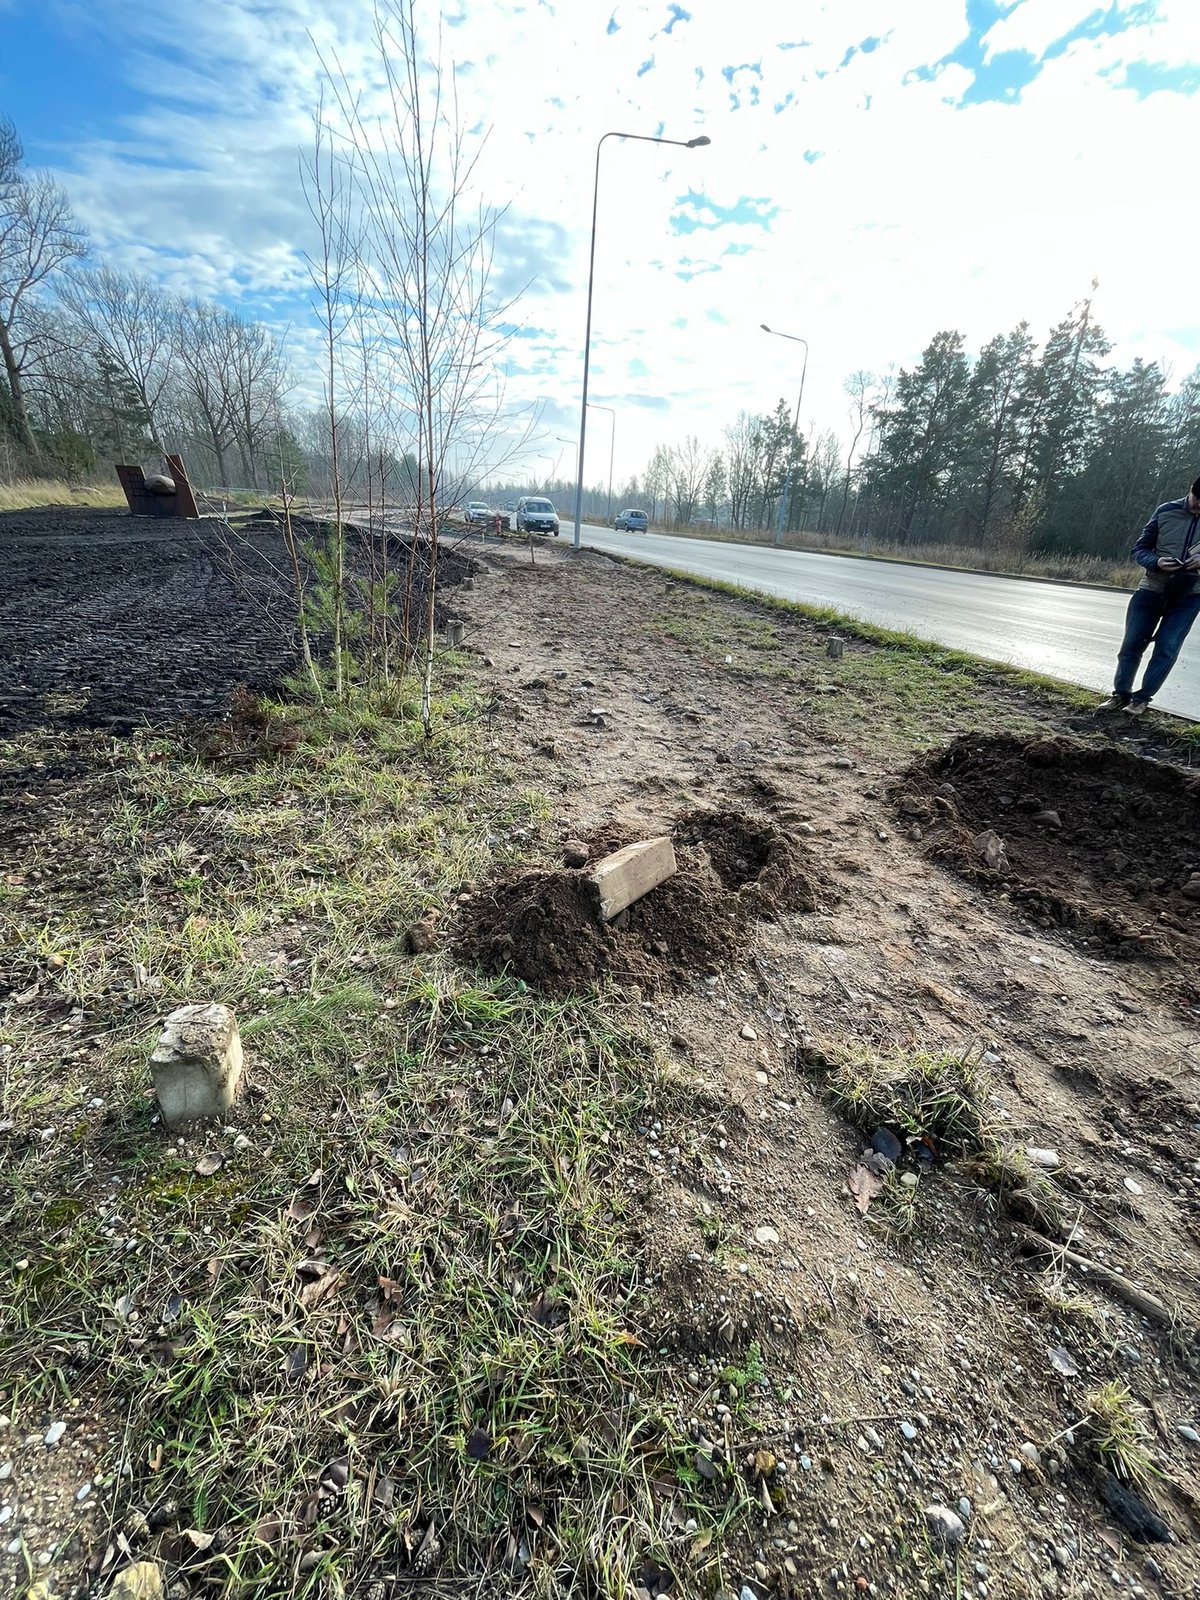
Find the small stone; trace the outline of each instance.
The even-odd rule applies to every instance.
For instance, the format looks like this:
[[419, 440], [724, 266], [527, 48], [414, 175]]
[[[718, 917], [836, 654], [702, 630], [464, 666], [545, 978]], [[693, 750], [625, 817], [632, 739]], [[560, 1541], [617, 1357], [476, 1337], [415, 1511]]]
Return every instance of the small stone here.
[[758, 1037], [757, 1032], [748, 1022], [741, 1027], [740, 1034], [741, 1038], [748, 1041], [757, 1041]]
[[577, 839], [570, 839], [564, 842], [562, 849], [562, 857], [564, 865], [569, 868], [576, 868], [581, 867], [587, 863], [590, 853], [587, 844]]
[[415, 954], [422, 954], [434, 948], [437, 941], [437, 930], [433, 919], [427, 915], [419, 920], [410, 927], [406, 936], [409, 950]]
[[52, 1424], [47, 1431], [44, 1438], [44, 1443], [47, 1448], [52, 1448], [58, 1445], [66, 1431], [66, 1422], [59, 1421]]
[[778, 1232], [772, 1227], [768, 1225], [762, 1225], [755, 1230], [755, 1240], [761, 1244], [777, 1244], [781, 1241]]
[[1131, 1177], [1127, 1176], [1123, 1178], [1123, 1184], [1127, 1191], [1135, 1195], [1144, 1195], [1144, 1187]]
[[83, 1485], [77, 1490], [75, 1498], [77, 1502], [81, 1503], [88, 1498], [92, 1491], [93, 1485], [90, 1482]]
[[758, 1070], [755, 1074], [756, 1083], [761, 1087], [765, 1087], [769, 1085], [769, 1075], [764, 1071]]
[[1035, 814], [1032, 820], [1054, 829], [1061, 829], [1062, 821], [1057, 811], [1048, 809]]
[[1190, 1442], [1196, 1444], [1200, 1444], [1200, 1432], [1193, 1426], [1186, 1424], [1178, 1424], [1177, 1430], [1181, 1437]]
[[191, 1004], [178, 1008], [170, 1014], [149, 1063], [165, 1126], [173, 1128], [200, 1118], [223, 1115], [233, 1103], [240, 1086], [243, 1065], [242, 1048], [233, 1011], [222, 1004]]
[[1024, 1152], [1031, 1165], [1049, 1170], [1056, 1168], [1061, 1164], [1058, 1151], [1052, 1148], [1044, 1147], [1027, 1147]]
[[1052, 1548], [1051, 1558], [1056, 1566], [1064, 1570], [1071, 1564], [1073, 1557], [1070, 1551], [1065, 1546], [1057, 1545]]
[[959, 1512], [963, 1518], [969, 1518], [972, 1510], [970, 1498], [964, 1496], [959, 1499], [958, 1504]]
[[756, 1560], [754, 1564], [754, 1572], [759, 1581], [765, 1583], [769, 1581], [770, 1575], [770, 1570], [765, 1563], [760, 1560]]
[[1200, 899], [1200, 873], [1192, 873], [1182, 887], [1181, 891], [1184, 896], [1194, 899]]
[[900, 1430], [904, 1438], [910, 1442], [916, 1440], [919, 1435], [919, 1430], [911, 1422], [905, 1421], [900, 1423]]
[[894, 1163], [899, 1161], [903, 1153], [903, 1147], [899, 1138], [888, 1128], [881, 1126], [875, 1129], [871, 1136], [871, 1145], [872, 1149]]
[[914, 1172], [906, 1172], [900, 1175], [900, 1181], [902, 1185], [908, 1188], [914, 1188], [918, 1186], [920, 1180], [918, 1174]]
[[995, 831], [990, 829], [980, 832], [973, 840], [973, 848], [977, 856], [981, 858], [990, 870], [1006, 870], [1008, 866], [1005, 843]]
[[965, 1527], [961, 1518], [947, 1507], [937, 1504], [925, 1507], [924, 1514], [931, 1536], [948, 1548], [958, 1547], [965, 1536]]
[[1040, 1453], [1036, 1445], [1028, 1441], [1021, 1444], [1018, 1448], [1018, 1454], [1024, 1462], [1035, 1468], [1040, 1468], [1041, 1462]]

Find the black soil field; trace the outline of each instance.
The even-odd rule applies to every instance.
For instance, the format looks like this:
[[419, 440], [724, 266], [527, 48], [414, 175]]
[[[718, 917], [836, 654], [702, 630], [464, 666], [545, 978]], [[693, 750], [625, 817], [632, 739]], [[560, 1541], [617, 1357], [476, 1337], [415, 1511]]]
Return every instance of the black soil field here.
[[[125, 511], [47, 508], [0, 515], [0, 736], [38, 725], [108, 728], [121, 733], [141, 723], [223, 715], [236, 689], [269, 692], [297, 665], [292, 570], [280, 526], [269, 514], [232, 523], [208, 518], [193, 523], [130, 517]], [[440, 562], [439, 585], [454, 584], [471, 569], [461, 558], [445, 551]], [[393, 566], [408, 548], [394, 541]]]
[[[1200, 869], [1200, 779], [1177, 767], [1116, 748], [1062, 737], [1023, 740], [1007, 736], [984, 738], [967, 735], [919, 759], [904, 775], [896, 801], [899, 813], [928, 839], [931, 855], [976, 882], [1005, 896], [1043, 927], [1060, 927], [1127, 954], [1195, 953], [1200, 932], [1200, 881], [1189, 882]], [[988, 830], [1004, 844], [1001, 859], [986, 860]]]

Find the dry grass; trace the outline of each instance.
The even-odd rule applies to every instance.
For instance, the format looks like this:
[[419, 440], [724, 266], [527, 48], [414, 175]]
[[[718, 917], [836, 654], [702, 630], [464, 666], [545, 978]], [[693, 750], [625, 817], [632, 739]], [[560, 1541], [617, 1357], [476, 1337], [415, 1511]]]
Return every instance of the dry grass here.
[[[875, 560], [951, 567], [982, 572], [1099, 584], [1124, 589], [1133, 588], [1137, 570], [1129, 563], [1097, 555], [1069, 552], [1052, 555], [940, 542], [901, 543], [888, 540], [873, 540], [866, 545], [849, 537], [811, 531], [787, 533], [782, 542], [782, 548], [850, 556]], [[767, 545], [774, 543], [772, 530], [660, 525], [655, 531], [722, 542]]]
[[0, 512], [48, 506], [63, 506], [70, 507], [87, 506], [101, 508], [124, 506], [126, 502], [119, 484], [81, 484], [52, 479], [20, 479], [6, 484], [0, 482]]
[[826, 1073], [825, 1092], [841, 1113], [867, 1134], [880, 1125], [896, 1130], [902, 1138], [927, 1143], [938, 1156], [960, 1156], [979, 1151], [987, 1135], [986, 1100], [990, 1085], [983, 1070], [970, 1057], [944, 1053], [902, 1052], [887, 1056], [835, 1047], [821, 1054], [813, 1063]]

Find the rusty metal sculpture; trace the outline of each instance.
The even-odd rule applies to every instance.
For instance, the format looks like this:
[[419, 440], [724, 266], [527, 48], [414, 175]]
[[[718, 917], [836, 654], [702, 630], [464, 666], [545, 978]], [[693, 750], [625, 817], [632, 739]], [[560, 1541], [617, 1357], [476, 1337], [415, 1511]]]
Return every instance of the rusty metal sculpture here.
[[132, 515], [197, 519], [200, 515], [181, 455], [167, 455], [165, 459], [171, 474], [153, 474], [147, 478], [140, 466], [119, 464], [115, 468]]

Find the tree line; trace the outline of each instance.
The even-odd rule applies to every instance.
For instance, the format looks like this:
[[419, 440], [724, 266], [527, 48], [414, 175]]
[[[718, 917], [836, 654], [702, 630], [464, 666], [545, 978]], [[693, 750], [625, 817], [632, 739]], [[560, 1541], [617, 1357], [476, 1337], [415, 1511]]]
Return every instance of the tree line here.
[[700, 508], [711, 518], [738, 529], [772, 527], [789, 460], [797, 480], [785, 518], [787, 528], [837, 535], [862, 542], [957, 544], [1014, 554], [1075, 551], [1117, 557], [1157, 503], [1180, 494], [1200, 470], [1200, 367], [1175, 388], [1159, 363], [1138, 358], [1125, 368], [1109, 363], [1111, 345], [1095, 317], [1089, 296], [1037, 343], [1026, 322], [991, 339], [972, 357], [956, 329], [936, 332], [915, 366], [879, 375], [860, 370], [845, 379], [849, 427], [843, 440], [828, 431], [810, 442], [793, 433], [785, 402], [761, 416], [744, 412], [726, 429], [722, 446], [705, 450], [691, 437], [680, 448], [658, 447], [627, 491], [678, 524], [695, 521]]

